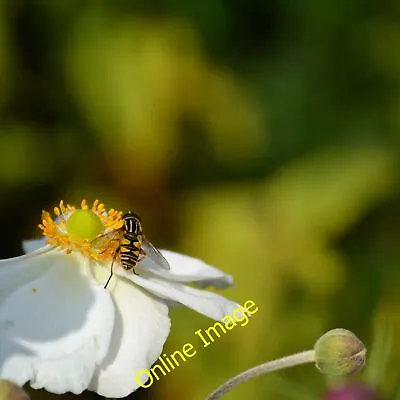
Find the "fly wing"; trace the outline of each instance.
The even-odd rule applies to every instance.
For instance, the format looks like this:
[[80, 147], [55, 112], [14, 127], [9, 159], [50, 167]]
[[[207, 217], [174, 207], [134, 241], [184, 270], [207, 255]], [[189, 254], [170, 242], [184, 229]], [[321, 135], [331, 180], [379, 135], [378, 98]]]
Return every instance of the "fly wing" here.
[[92, 240], [90, 243], [96, 250], [100, 254], [105, 248], [109, 248], [111, 243], [111, 247], [115, 247], [115, 249], [117, 249], [120, 243], [121, 237], [121, 231], [120, 229], [116, 229], [101, 235]]
[[152, 243], [147, 240], [147, 238], [143, 237], [143, 242], [142, 240], [141, 246], [145, 253], [145, 257], [149, 257], [156, 265], [164, 270], [170, 270], [170, 267], [168, 262], [162, 254]]

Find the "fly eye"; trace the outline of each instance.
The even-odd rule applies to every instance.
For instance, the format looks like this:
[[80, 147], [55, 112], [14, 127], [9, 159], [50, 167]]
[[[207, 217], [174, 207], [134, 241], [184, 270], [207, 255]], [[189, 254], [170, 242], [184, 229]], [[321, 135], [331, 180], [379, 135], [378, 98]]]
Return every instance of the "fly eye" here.
[[135, 213], [131, 213], [132, 216], [136, 219], [141, 222], [141, 221], [140, 217], [136, 214]]
[[136, 219], [140, 221], [141, 220], [139, 216], [136, 214], [130, 211], [127, 212], [127, 213], [122, 216], [122, 218], [123, 220], [128, 219]]
[[131, 220], [134, 219], [139, 221], [140, 223], [141, 221], [140, 217], [136, 214], [130, 211], [129, 212], [124, 215], [123, 215], [122, 219], [126, 220], [131, 219]]

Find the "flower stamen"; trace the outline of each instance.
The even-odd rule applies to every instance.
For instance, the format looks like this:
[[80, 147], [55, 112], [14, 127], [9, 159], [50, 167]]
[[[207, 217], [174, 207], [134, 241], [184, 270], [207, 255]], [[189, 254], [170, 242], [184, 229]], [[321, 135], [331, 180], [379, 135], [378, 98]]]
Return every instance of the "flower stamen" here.
[[42, 210], [42, 221], [38, 226], [47, 239], [46, 243], [52, 246], [61, 248], [68, 254], [74, 251], [77, 251], [84, 255], [97, 260], [107, 261], [112, 257], [116, 248], [116, 244], [109, 240], [105, 240], [95, 246], [93, 244], [95, 239], [111, 231], [117, 230], [122, 227], [122, 212], [111, 209], [107, 212], [104, 204], [100, 202], [96, 199], [90, 208], [84, 198], [80, 205], [80, 209], [68, 204], [65, 206], [63, 201], [61, 200], [58, 206], [54, 207], [55, 220], [46, 210]]

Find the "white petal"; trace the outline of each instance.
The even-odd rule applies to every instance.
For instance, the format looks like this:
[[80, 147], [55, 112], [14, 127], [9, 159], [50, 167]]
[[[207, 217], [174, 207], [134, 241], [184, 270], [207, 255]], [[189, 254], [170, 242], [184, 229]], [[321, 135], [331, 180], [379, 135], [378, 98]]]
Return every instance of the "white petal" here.
[[174, 282], [170, 282], [157, 278], [144, 278], [129, 271], [118, 269], [117, 274], [123, 276], [156, 295], [165, 299], [175, 301], [199, 312], [213, 319], [218, 320], [224, 317], [225, 315], [230, 314], [240, 305], [214, 293], [197, 289]]
[[41, 248], [46, 246], [46, 241], [44, 237], [41, 239], [35, 240], [25, 240], [22, 242], [22, 246], [25, 253], [30, 253], [35, 251]]
[[51, 252], [37, 257], [43, 260], [44, 265], [52, 259], [52, 266], [36, 279], [17, 288], [8, 295], [0, 305], [0, 376], [21, 385], [30, 380], [33, 388], [44, 388], [50, 392], [60, 394], [68, 391], [78, 394], [87, 388], [96, 367], [106, 355], [112, 332], [114, 317], [114, 308], [109, 292], [105, 290], [90, 277], [82, 275], [82, 267], [74, 255], [67, 255], [60, 252]]
[[[168, 307], [160, 300], [155, 298], [126, 280], [115, 275], [107, 289], [112, 291], [113, 296], [116, 307], [116, 315], [114, 331], [110, 347], [107, 356], [97, 371], [89, 387], [92, 390], [105, 397], [114, 398], [124, 397], [140, 387], [135, 378], [137, 372], [143, 369], [149, 369], [162, 352], [163, 345], [169, 333], [170, 327], [170, 320], [168, 316]], [[109, 271], [107, 270], [102, 277], [97, 277], [101, 281], [107, 281]]]
[[6, 296], [17, 287], [26, 283], [38, 277], [50, 268], [53, 263], [54, 257], [57, 252], [55, 249], [53, 252], [51, 247], [47, 246], [27, 255], [3, 260], [0, 260], [0, 305]]
[[150, 264], [154, 264], [150, 258], [146, 257], [138, 265], [137, 269], [141, 275], [147, 271], [150, 274], [158, 276], [168, 280], [184, 282], [196, 282], [197, 285], [202, 287], [209, 286], [213, 286], [217, 288], [224, 288], [232, 285], [233, 281], [232, 276], [225, 274], [220, 270], [210, 266], [201, 260], [196, 258], [166, 250], [161, 250], [162, 253], [170, 265], [170, 271], [163, 270], [159, 268], [157, 269], [154, 265], [150, 266]]

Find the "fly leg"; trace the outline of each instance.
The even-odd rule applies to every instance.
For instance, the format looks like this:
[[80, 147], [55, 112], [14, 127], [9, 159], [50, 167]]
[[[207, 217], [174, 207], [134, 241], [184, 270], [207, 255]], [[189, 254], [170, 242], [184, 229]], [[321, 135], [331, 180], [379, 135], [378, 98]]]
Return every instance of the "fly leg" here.
[[139, 262], [143, 260], [146, 256], [147, 254], [145, 250], [141, 247], [140, 250], [138, 261]]
[[[147, 254], [145, 250], [142, 248], [140, 248], [140, 252], [138, 262], [139, 263], [145, 258]], [[135, 268], [132, 268], [133, 273], [136, 275], [138, 275], [135, 270]]]
[[110, 269], [110, 275], [104, 287], [104, 289], [106, 289], [113, 275], [113, 271], [114, 263], [119, 253], [120, 246], [115, 252], [113, 258]]

